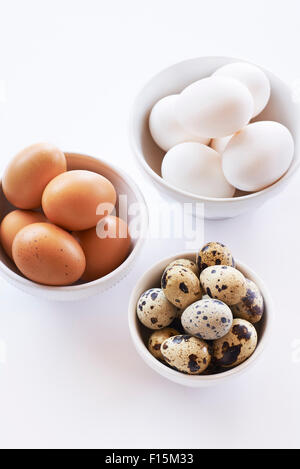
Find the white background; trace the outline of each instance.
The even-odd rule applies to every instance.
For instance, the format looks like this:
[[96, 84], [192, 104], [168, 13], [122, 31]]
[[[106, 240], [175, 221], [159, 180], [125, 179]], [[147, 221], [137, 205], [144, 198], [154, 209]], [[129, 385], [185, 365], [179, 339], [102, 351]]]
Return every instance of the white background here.
[[[140, 274], [159, 258], [183, 249], [183, 241], [147, 242], [136, 268], [116, 289], [82, 302], [64, 304], [45, 301], [25, 295], [1, 280], [0, 287], [0, 340], [5, 341], [7, 349], [6, 363], [0, 364], [0, 447], [200, 448], [281, 447], [299, 447], [300, 385], [300, 353], [295, 353], [296, 340], [300, 341], [299, 280], [300, 243], [299, 238], [299, 174], [285, 191], [258, 211], [233, 220], [205, 223], [205, 240], [221, 240], [229, 245], [236, 256], [256, 270], [264, 279], [272, 292], [276, 308], [270, 347], [256, 367], [235, 381], [208, 390], [192, 390], [168, 382], [146, 367], [134, 350], [127, 327], [127, 305], [130, 292]], [[158, 201], [160, 196], [137, 169], [128, 144], [127, 131], [128, 114], [135, 95], [149, 78], [163, 68], [183, 59], [204, 55], [228, 55], [244, 58], [265, 66], [291, 84], [300, 78], [299, 46], [300, 40], [300, 1], [251, 0], [247, 1], [211, 0], [98, 0], [4, 1], [0, 3], [0, 78], [6, 85], [6, 102], [0, 104], [0, 158], [1, 170], [18, 149], [35, 142], [49, 141], [68, 151], [79, 151], [104, 158], [121, 166], [137, 179], [148, 201]]]

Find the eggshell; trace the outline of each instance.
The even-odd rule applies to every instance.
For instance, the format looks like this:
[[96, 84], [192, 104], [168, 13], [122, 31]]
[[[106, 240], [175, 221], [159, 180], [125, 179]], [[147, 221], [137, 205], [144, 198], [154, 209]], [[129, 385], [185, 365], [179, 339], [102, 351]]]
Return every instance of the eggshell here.
[[247, 287], [247, 291], [245, 296], [241, 300], [238, 304], [232, 306], [232, 312], [234, 317], [241, 318], [246, 320], [253, 324], [254, 324], [260, 321], [263, 315], [264, 309], [264, 301], [261, 293], [258, 287], [252, 280], [246, 279]]
[[137, 305], [137, 315], [141, 323], [148, 328], [154, 330], [158, 330], [170, 325], [177, 316], [177, 311], [176, 307], [169, 302], [161, 289], [157, 288], [153, 288], [143, 293], [140, 298]]
[[195, 375], [201, 374], [209, 365], [211, 361], [211, 355], [207, 343], [200, 339], [189, 335], [177, 335], [179, 336], [172, 337], [163, 342], [161, 349], [162, 354], [165, 360], [170, 366], [178, 371], [188, 374]]
[[43, 194], [42, 201], [43, 210], [48, 219], [52, 222], [70, 231], [85, 230], [96, 226], [97, 222], [106, 215], [113, 211], [116, 201], [116, 192], [111, 182], [107, 179], [99, 174], [90, 171], [82, 170], [73, 170], [60, 175], [53, 179], [47, 186]]
[[246, 293], [247, 287], [246, 280], [243, 274], [233, 267], [221, 265], [214, 265], [216, 266], [211, 266], [202, 271], [200, 278], [201, 285], [205, 293], [206, 293], [212, 298], [218, 299], [229, 305], [233, 305], [239, 303]]
[[232, 327], [228, 334], [213, 342], [213, 356], [217, 365], [227, 368], [236, 366], [240, 364], [250, 357], [254, 351], [257, 345], [257, 332], [252, 324], [242, 319], [234, 319], [233, 322]]
[[167, 152], [163, 160], [162, 167], [162, 177], [169, 183], [181, 190], [200, 196], [222, 198], [229, 198], [234, 195], [235, 189], [232, 185], [230, 185], [224, 176], [222, 168], [222, 162], [219, 154], [209, 147], [199, 143], [190, 142], [177, 145]]
[[34, 223], [21, 229], [15, 237], [12, 248], [13, 259], [21, 272], [29, 279], [41, 284], [50, 285], [70, 285], [77, 281], [81, 276], [85, 268], [85, 256], [78, 242], [68, 233], [62, 229], [54, 225], [47, 223]]
[[176, 145], [183, 142], [192, 141], [208, 144], [210, 140], [209, 138], [202, 138], [196, 135], [191, 134], [184, 129], [175, 118], [175, 103], [179, 95], [170, 95], [157, 102], [152, 109], [149, 120], [149, 126], [152, 137], [158, 146], [164, 150], [167, 151]]
[[194, 134], [209, 138], [222, 137], [229, 136], [244, 127], [250, 120], [253, 114], [254, 105], [252, 97], [247, 87], [235, 79], [221, 76], [213, 76], [195, 82], [183, 90], [175, 104], [175, 115], [180, 124], [188, 131]]
[[199, 279], [190, 269], [178, 266], [173, 266], [166, 270], [163, 274], [161, 282], [163, 292], [169, 301], [178, 308], [185, 308], [194, 302], [202, 298], [202, 292]]
[[8, 201], [16, 207], [23, 209], [31, 209], [38, 208], [41, 204], [42, 194], [47, 184], [58, 175], [65, 172], [67, 167], [64, 153], [54, 146], [46, 143], [31, 145], [18, 153], [10, 162], [5, 171], [2, 181], [3, 191]]
[[162, 356], [161, 350], [161, 346], [163, 342], [171, 337], [178, 335], [179, 335], [179, 333], [176, 329], [167, 327], [161, 330], [158, 330], [152, 333], [149, 339], [148, 344], [148, 349], [153, 356], [157, 359], [164, 361], [163, 354]]
[[0, 226], [0, 234], [1, 244], [4, 250], [9, 257], [12, 258], [12, 246], [14, 239], [16, 235], [21, 229], [30, 224], [41, 222], [46, 222], [47, 220], [45, 216], [42, 213], [38, 212], [22, 210], [14, 210], [6, 215], [3, 219]]
[[190, 269], [198, 278], [199, 276], [199, 270], [195, 262], [192, 261], [188, 259], [177, 259], [169, 264], [166, 268], [165, 270], [167, 270], [174, 266], [178, 266], [183, 267], [187, 269]]
[[235, 268], [235, 262], [233, 257], [230, 251], [224, 244], [217, 242], [210, 242], [205, 245], [202, 248], [199, 252], [196, 257], [196, 261], [199, 271], [201, 272], [209, 266], [218, 265], [227, 265]]
[[249, 63], [239, 62], [228, 64], [218, 69], [213, 76], [220, 76], [229, 77], [238, 80], [248, 88], [254, 100], [254, 109], [252, 117], [254, 117], [261, 113], [269, 101], [271, 90], [270, 82], [266, 74], [258, 67]]
[[258, 191], [272, 184], [280, 178], [288, 169], [292, 161], [294, 153], [294, 143], [292, 135], [287, 128], [278, 122], [268, 121], [261, 121], [248, 125], [234, 136], [227, 145], [222, 157], [223, 171], [228, 182], [237, 188], [244, 191]]
[[219, 300], [213, 299], [206, 299], [204, 300], [198, 301], [189, 306], [183, 313], [181, 317], [181, 322], [183, 327], [187, 334], [189, 334], [205, 340], [215, 340], [222, 337], [228, 333], [231, 328], [233, 318], [231, 310], [226, 304]]
[[85, 254], [86, 262], [86, 268], [82, 278], [83, 281], [88, 282], [98, 279], [110, 273], [121, 265], [126, 259], [130, 253], [131, 247], [131, 239], [128, 230], [127, 224], [120, 218], [113, 216], [107, 216], [98, 223], [97, 228], [92, 228], [88, 230], [81, 231], [74, 233], [75, 238], [78, 240]]

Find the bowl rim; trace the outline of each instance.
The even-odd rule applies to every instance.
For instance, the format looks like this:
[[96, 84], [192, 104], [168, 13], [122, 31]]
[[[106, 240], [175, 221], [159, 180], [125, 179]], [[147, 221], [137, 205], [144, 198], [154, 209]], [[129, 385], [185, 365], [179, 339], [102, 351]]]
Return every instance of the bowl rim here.
[[236, 267], [252, 277], [260, 290], [264, 299], [264, 303], [267, 314], [265, 318], [265, 328], [262, 334], [255, 350], [249, 358], [239, 365], [233, 368], [218, 374], [212, 375], [187, 375], [168, 367], [154, 357], [148, 350], [138, 330], [137, 313], [136, 314], [137, 298], [143, 293], [141, 285], [145, 279], [152, 271], [167, 265], [176, 259], [185, 258], [193, 258], [195, 251], [184, 251], [161, 260], [152, 265], [141, 277], [132, 291], [129, 302], [128, 313], [128, 321], [130, 334], [136, 350], [147, 365], [159, 374], [168, 379], [179, 384], [195, 387], [207, 384], [215, 384], [245, 372], [261, 355], [269, 340], [273, 319], [272, 320], [273, 301], [267, 287], [261, 278], [247, 265], [236, 259]]
[[145, 241], [148, 229], [149, 221], [149, 210], [145, 199], [139, 187], [127, 173], [118, 167], [100, 158], [88, 155], [78, 152], [64, 152], [65, 155], [69, 155], [88, 158], [99, 162], [108, 168], [112, 169], [116, 173], [123, 179], [128, 186], [130, 186], [136, 197], [138, 202], [144, 208], [141, 212], [141, 226], [140, 235], [130, 254], [124, 262], [116, 269], [107, 275], [93, 281], [84, 283], [78, 285], [60, 286], [54, 286], [39, 284], [24, 277], [19, 274], [14, 272], [0, 260], [0, 272], [4, 278], [8, 277], [11, 281], [15, 282], [24, 287], [28, 287], [50, 292], [57, 291], [65, 293], [81, 291], [85, 290], [91, 287], [103, 285], [110, 280], [127, 269], [133, 260], [140, 251]]
[[[169, 191], [187, 198], [192, 198], [200, 202], [228, 203], [232, 204], [239, 203], [242, 201], [257, 198], [275, 190], [282, 185], [283, 182], [287, 182], [290, 178], [294, 176], [300, 166], [300, 159], [291, 170], [291, 165], [288, 169], [275, 183], [259, 191], [242, 196], [227, 198], [219, 198], [203, 196], [180, 189], [166, 181], [153, 170], [147, 163], [141, 150], [139, 150], [138, 145], [134, 136], [135, 133], [134, 126], [136, 110], [138, 101], [153, 81], [166, 72], [179, 66], [186, 66], [191, 63], [200, 60], [210, 60], [214, 59], [216, 60], [225, 59], [231, 61], [245, 62], [257, 66], [269, 75], [273, 76], [283, 84], [284, 86], [289, 88], [289, 85], [276, 75], [264, 67], [247, 60], [234, 57], [224, 56], [199, 56], [174, 63], [153, 75], [140, 90], [134, 99], [129, 118], [129, 141], [135, 157], [148, 176]], [[297, 121], [300, 122], [300, 106], [298, 106], [298, 115]], [[294, 153], [293, 160], [295, 157], [295, 151]], [[297, 106], [295, 102], [295, 110]]]

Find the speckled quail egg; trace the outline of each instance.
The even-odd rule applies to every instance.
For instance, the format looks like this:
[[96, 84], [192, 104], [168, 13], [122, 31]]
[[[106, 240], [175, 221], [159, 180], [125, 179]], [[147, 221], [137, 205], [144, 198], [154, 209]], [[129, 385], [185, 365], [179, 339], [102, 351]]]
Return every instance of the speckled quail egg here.
[[164, 360], [163, 356], [161, 352], [161, 346], [165, 340], [180, 334], [177, 330], [173, 328], [168, 327], [163, 329], [153, 332], [149, 338], [148, 345], [148, 349], [150, 352], [155, 358], [163, 361]]
[[232, 255], [230, 251], [224, 244], [217, 242], [210, 242], [203, 246], [199, 252], [196, 257], [196, 262], [200, 272], [201, 272], [209, 266], [218, 265], [226, 265], [234, 267], [235, 263]]
[[165, 340], [160, 348], [165, 361], [173, 368], [181, 372], [192, 375], [199, 375], [208, 367], [211, 361], [211, 355], [208, 344], [204, 341], [198, 338], [187, 335], [179, 335]]
[[200, 278], [201, 285], [204, 291], [212, 298], [218, 299], [231, 306], [239, 303], [246, 294], [247, 286], [246, 280], [243, 274], [239, 271], [231, 266], [219, 265], [211, 266], [202, 271]]
[[157, 288], [153, 288], [143, 293], [138, 302], [137, 307], [137, 314], [139, 319], [143, 325], [150, 329], [154, 330], [161, 329], [165, 327], [170, 325], [177, 315], [177, 309], [174, 305], [169, 302], [161, 289]]
[[172, 267], [174, 266], [178, 266], [186, 268], [192, 270], [194, 274], [198, 276], [199, 278], [199, 270], [196, 264], [196, 263], [191, 260], [187, 259], [177, 259], [169, 264], [166, 268], [165, 270], [167, 270]]
[[231, 328], [233, 319], [232, 313], [230, 309], [226, 304], [219, 300], [213, 299], [207, 299], [205, 300], [197, 301], [188, 307], [183, 313], [181, 317], [181, 322], [184, 329], [187, 333], [205, 340], [215, 340], [222, 337], [228, 333]]
[[253, 324], [257, 323], [261, 320], [264, 310], [264, 301], [261, 293], [257, 286], [252, 280], [246, 279], [247, 287], [247, 291], [245, 296], [241, 300], [238, 304], [232, 306], [232, 310], [233, 316], [244, 319], [248, 321]]
[[257, 345], [257, 332], [253, 325], [246, 320], [237, 318], [233, 320], [233, 324], [229, 333], [220, 339], [213, 342], [213, 356], [216, 364], [225, 367], [233, 367], [239, 365], [252, 355]]
[[174, 305], [181, 309], [185, 308], [196, 301], [202, 299], [202, 292], [199, 279], [190, 269], [178, 266], [173, 266], [164, 272], [161, 282], [163, 292], [168, 300]]

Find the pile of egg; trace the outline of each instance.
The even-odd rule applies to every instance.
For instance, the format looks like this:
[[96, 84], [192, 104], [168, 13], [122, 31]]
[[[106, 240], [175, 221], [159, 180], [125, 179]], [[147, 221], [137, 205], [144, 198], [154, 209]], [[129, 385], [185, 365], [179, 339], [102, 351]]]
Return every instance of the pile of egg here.
[[141, 295], [137, 304], [137, 315], [139, 320], [148, 331], [148, 350], [154, 357], [177, 371], [192, 375], [220, 373], [239, 365], [251, 356], [257, 345], [258, 337], [256, 328], [263, 315], [264, 309], [264, 302], [261, 292], [254, 282], [246, 278], [235, 266], [234, 258], [228, 248], [221, 243], [211, 242], [205, 245], [196, 256], [195, 262], [188, 259], [178, 259], [167, 266], [162, 274], [161, 287], [148, 290]]
[[258, 116], [268, 104], [271, 93], [270, 81], [264, 72], [255, 65], [237, 62], [226, 65], [220, 68], [211, 76], [192, 83], [179, 94], [165, 97], [155, 104], [150, 114], [149, 123], [150, 132], [157, 145], [166, 152], [162, 164], [162, 176], [166, 181], [179, 189], [199, 196], [221, 198], [233, 197], [237, 189], [246, 192], [254, 192], [259, 191], [271, 185], [281, 178], [288, 169], [292, 161], [294, 153], [294, 142], [290, 131], [283, 125], [274, 121], [266, 121], [250, 122], [253, 118]]
[[[3, 219], [0, 226], [0, 237], [2, 248], [18, 269], [25, 277], [40, 284], [51, 285], [70, 285], [78, 281], [89, 282], [104, 276], [116, 269], [129, 255], [131, 243], [127, 225], [123, 220], [113, 215], [117, 197], [116, 191], [112, 183], [106, 178], [95, 172], [83, 170], [68, 170], [65, 154], [53, 145], [43, 143], [33, 145], [23, 150], [14, 157], [6, 169], [2, 181], [2, 190], [8, 202], [14, 207]], [[101, 215], [96, 214], [100, 207], [105, 207]]]

